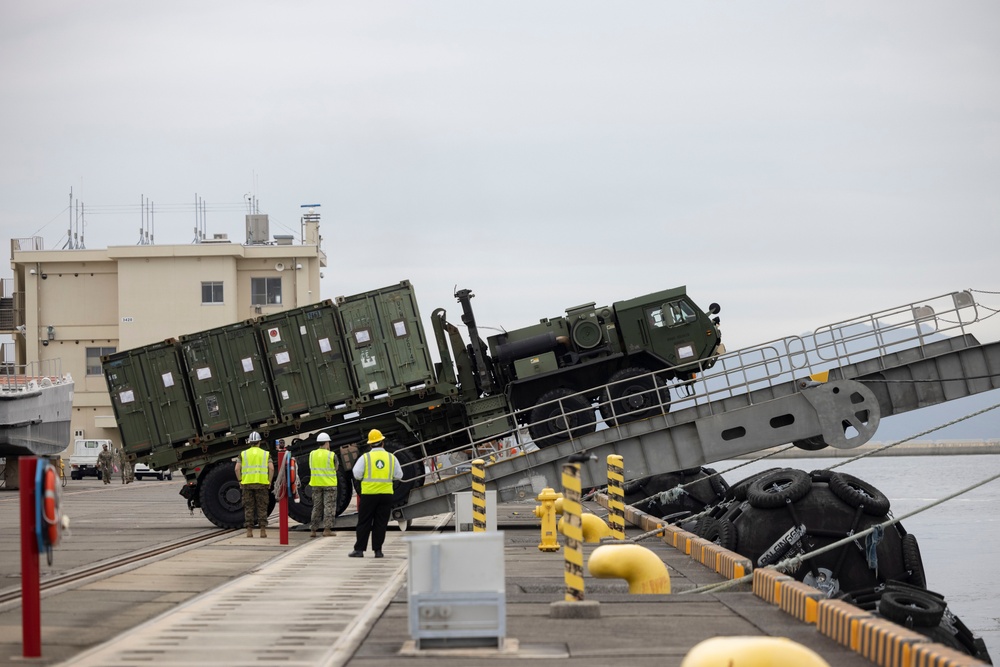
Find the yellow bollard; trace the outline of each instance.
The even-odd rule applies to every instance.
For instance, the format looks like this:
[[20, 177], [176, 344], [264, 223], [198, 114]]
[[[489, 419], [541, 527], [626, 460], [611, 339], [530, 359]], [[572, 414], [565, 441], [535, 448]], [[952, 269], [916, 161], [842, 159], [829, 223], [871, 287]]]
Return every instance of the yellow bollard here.
[[541, 519], [541, 541], [538, 546], [539, 550], [549, 552], [558, 551], [560, 547], [556, 535], [556, 523], [555, 502], [560, 496], [551, 488], [544, 488], [536, 499], [543, 504], [534, 507], [533, 514]]
[[485, 463], [483, 459], [474, 459], [472, 463], [471, 475], [472, 479], [473, 530], [473, 532], [486, 532], [486, 500], [485, 473], [484, 469]]
[[608, 495], [608, 522], [610, 526], [611, 536], [616, 540], [621, 541], [625, 540], [624, 499], [624, 476], [623, 457], [619, 455], [607, 455]]
[[576, 463], [566, 463], [562, 469], [564, 519], [565, 523], [562, 532], [566, 539], [564, 551], [565, 569], [564, 575], [565, 587], [565, 601], [570, 602], [582, 601], [584, 597], [582, 534], [582, 520], [580, 464]]
[[716, 637], [702, 641], [691, 649], [681, 663], [681, 667], [830, 667], [828, 663], [813, 651], [793, 641], [782, 637], [734, 636], [732, 637]]
[[596, 578], [623, 578], [629, 583], [629, 593], [644, 594], [671, 593], [670, 577], [666, 566], [654, 552], [638, 544], [606, 544], [597, 548], [591, 553], [588, 565], [589, 573]]
[[[600, 543], [601, 539], [612, 536], [612, 531], [608, 524], [595, 514], [585, 513], [581, 515], [582, 529], [582, 541], [585, 543]], [[558, 524], [559, 532], [564, 533], [564, 527], [566, 522], [565, 517], [560, 519]]]

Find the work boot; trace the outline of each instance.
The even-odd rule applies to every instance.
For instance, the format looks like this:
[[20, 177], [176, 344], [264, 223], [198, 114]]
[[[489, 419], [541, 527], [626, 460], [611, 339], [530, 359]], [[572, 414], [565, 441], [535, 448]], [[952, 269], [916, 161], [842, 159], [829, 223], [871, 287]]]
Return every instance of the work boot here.
[[323, 536], [325, 537], [329, 537], [333, 536], [333, 532], [329, 528], [325, 528], [323, 532]]
[[247, 529], [246, 537], [250, 538], [253, 537], [253, 531], [252, 527], [247, 527], [246, 531]]
[[260, 537], [262, 538], [266, 538], [267, 536], [266, 532], [266, 528], [262, 526], [260, 532]]
[[311, 529], [310, 534], [310, 538], [315, 538], [317, 537], [317, 533], [316, 529]]

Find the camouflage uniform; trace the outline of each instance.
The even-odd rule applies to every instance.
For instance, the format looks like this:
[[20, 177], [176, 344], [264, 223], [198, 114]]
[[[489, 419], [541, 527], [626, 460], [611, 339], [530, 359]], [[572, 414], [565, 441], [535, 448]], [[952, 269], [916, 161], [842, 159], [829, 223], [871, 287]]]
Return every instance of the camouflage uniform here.
[[267, 522], [269, 498], [269, 484], [245, 484], [242, 486], [245, 517], [245, 526], [249, 531], [256, 525], [263, 529], [267, 528]]
[[110, 484], [113, 464], [113, 453], [110, 451], [105, 444], [104, 447], [98, 455], [97, 462], [96, 464], [101, 474], [104, 484]]
[[117, 463], [120, 468], [122, 484], [130, 484], [134, 479], [134, 470], [133, 465], [128, 459], [123, 449], [118, 449], [116, 452]]

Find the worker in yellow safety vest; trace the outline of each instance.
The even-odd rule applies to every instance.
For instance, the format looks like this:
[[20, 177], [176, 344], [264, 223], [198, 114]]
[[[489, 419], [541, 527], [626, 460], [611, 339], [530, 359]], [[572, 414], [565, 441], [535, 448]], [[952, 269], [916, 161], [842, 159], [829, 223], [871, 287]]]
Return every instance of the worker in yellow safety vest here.
[[318, 447], [311, 452], [309, 457], [310, 477], [309, 484], [312, 496], [311, 532], [310, 537], [316, 537], [319, 529], [322, 524], [324, 538], [334, 535], [332, 531], [336, 515], [338, 492], [337, 485], [336, 454], [330, 451], [330, 435], [324, 432], [318, 435], [316, 440]]
[[252, 431], [247, 439], [248, 448], [244, 450], [236, 460], [235, 467], [235, 474], [241, 485], [242, 490], [247, 537], [253, 537], [253, 525], [260, 525], [260, 538], [266, 538], [266, 532], [270, 485], [274, 472], [274, 466], [266, 450], [262, 448], [262, 441], [258, 432]]
[[384, 448], [385, 438], [379, 430], [374, 429], [369, 432], [368, 445], [372, 448], [358, 459], [352, 471], [355, 478], [361, 481], [361, 490], [358, 500], [359, 506], [354, 549], [349, 553], [349, 557], [359, 558], [364, 556], [370, 534], [375, 558], [383, 558], [382, 549], [391, 512], [393, 497], [393, 481], [403, 478], [402, 468], [396, 456]]

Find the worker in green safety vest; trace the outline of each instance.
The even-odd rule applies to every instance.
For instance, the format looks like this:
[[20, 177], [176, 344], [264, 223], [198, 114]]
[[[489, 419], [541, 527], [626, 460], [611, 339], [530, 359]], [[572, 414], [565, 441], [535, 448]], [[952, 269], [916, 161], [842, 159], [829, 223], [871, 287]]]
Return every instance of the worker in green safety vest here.
[[319, 529], [322, 524], [324, 538], [334, 535], [332, 531], [336, 515], [338, 493], [337, 484], [336, 455], [330, 451], [330, 435], [324, 432], [317, 436], [318, 447], [311, 452], [309, 457], [310, 477], [309, 485], [311, 490], [313, 507], [311, 517], [311, 528], [310, 537], [316, 537]]
[[373, 429], [368, 434], [368, 444], [372, 449], [359, 458], [352, 471], [355, 478], [361, 481], [361, 490], [358, 500], [358, 517], [354, 549], [349, 553], [349, 557], [359, 558], [364, 556], [370, 534], [375, 558], [383, 558], [382, 549], [391, 512], [393, 497], [393, 481], [403, 477], [403, 471], [398, 459], [384, 448], [385, 438], [379, 430]]
[[274, 474], [274, 466], [267, 452], [262, 446], [262, 441], [258, 432], [252, 431], [247, 439], [248, 448], [241, 453], [235, 464], [235, 474], [241, 485], [242, 490], [247, 537], [253, 537], [253, 528], [255, 524], [260, 526], [260, 538], [266, 538], [266, 532], [270, 484]]

